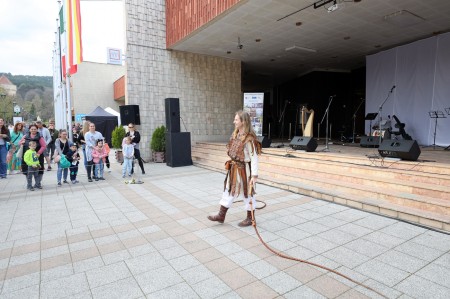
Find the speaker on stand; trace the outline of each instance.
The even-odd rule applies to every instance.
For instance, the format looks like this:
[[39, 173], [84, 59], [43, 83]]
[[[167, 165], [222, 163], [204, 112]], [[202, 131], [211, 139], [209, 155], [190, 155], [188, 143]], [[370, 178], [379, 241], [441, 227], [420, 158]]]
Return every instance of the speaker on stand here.
[[120, 120], [122, 125], [127, 125], [130, 123], [132, 123], [136, 125], [140, 125], [139, 105], [122, 105], [124, 106], [119, 106], [120, 112]]
[[169, 132], [176, 133], [180, 132], [180, 111], [179, 98], [166, 98], [165, 101], [165, 105], [166, 127], [166, 131]]

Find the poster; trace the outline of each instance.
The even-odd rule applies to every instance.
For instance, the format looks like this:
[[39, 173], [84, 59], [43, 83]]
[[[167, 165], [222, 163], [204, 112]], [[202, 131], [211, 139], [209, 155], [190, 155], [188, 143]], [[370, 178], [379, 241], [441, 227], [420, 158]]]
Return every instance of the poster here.
[[263, 122], [263, 111], [264, 97], [264, 93], [244, 93], [244, 106], [243, 110], [249, 114], [251, 121], [253, 127], [257, 136], [262, 136], [263, 134], [262, 130]]

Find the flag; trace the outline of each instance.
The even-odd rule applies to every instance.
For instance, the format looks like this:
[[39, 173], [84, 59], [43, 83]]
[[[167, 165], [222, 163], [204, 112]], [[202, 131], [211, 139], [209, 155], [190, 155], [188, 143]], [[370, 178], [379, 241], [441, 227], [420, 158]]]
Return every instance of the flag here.
[[82, 52], [81, 27], [81, 23], [80, 0], [64, 0], [62, 8], [60, 12], [60, 30], [62, 42], [62, 61], [64, 77], [68, 74], [75, 74], [77, 71], [77, 65], [83, 61]]

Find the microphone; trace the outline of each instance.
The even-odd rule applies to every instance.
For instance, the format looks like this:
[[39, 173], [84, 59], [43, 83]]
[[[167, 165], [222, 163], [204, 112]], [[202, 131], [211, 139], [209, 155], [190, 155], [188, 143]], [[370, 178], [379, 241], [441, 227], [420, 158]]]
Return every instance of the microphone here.
[[286, 103], [290, 104], [291, 102], [289, 100], [285, 100]]
[[390, 92], [392, 93], [393, 91], [396, 87], [396, 85], [392, 85], [394, 86], [392, 87]]

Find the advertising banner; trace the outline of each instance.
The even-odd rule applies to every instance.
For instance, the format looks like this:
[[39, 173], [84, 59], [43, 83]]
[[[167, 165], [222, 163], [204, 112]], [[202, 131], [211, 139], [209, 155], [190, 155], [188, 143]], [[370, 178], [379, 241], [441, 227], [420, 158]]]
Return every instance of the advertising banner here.
[[253, 127], [257, 136], [262, 136], [263, 134], [262, 128], [263, 122], [263, 111], [264, 97], [264, 93], [244, 93], [244, 101], [243, 110], [249, 114]]

